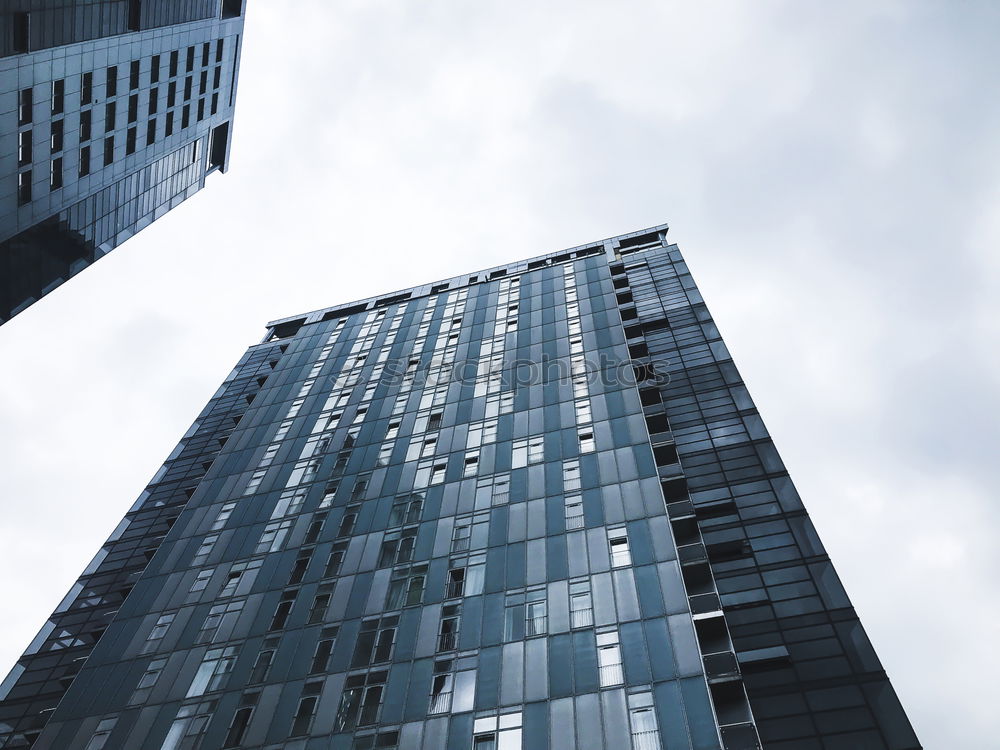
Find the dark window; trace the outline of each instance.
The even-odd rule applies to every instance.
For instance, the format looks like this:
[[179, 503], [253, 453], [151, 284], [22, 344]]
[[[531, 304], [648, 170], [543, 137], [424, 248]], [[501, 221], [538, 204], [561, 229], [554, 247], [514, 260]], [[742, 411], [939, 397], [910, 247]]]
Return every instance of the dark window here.
[[33, 89], [29, 87], [20, 91], [19, 96], [19, 125], [23, 125], [31, 123], [33, 118]]
[[284, 592], [273, 617], [268, 630], [279, 630], [284, 628], [298, 592], [298, 589]]
[[213, 88], [218, 89], [220, 85], [221, 81], [221, 66], [215, 68], [213, 76]]
[[190, 46], [187, 50], [186, 67], [186, 71], [189, 72], [193, 71], [195, 56], [195, 46]]
[[315, 516], [308, 529], [305, 539], [305, 544], [311, 544], [317, 540], [325, 524], [327, 513], [316, 513]]
[[352, 668], [387, 662], [391, 660], [400, 616], [389, 616], [380, 619], [376, 618], [362, 622], [351, 664]]
[[346, 543], [339, 543], [334, 545], [333, 549], [328, 558], [323, 575], [324, 578], [335, 576], [339, 574], [347, 547]]
[[189, 76], [185, 78], [184, 93], [184, 98], [186, 102], [191, 99], [193, 87], [193, 76]]
[[293, 719], [290, 736], [298, 736], [308, 734], [317, 709], [319, 697], [322, 691], [323, 680], [306, 683], [303, 688], [296, 712]]
[[204, 67], [209, 65], [210, 53], [210, 46], [211, 46], [209, 42], [204, 42], [202, 50], [202, 60], [201, 65]]
[[18, 167], [28, 166], [31, 164], [33, 156], [32, 131], [27, 130], [18, 132]]
[[128, 110], [128, 123], [134, 123], [137, 121], [138, 113], [138, 94], [134, 94], [129, 97]]
[[92, 111], [88, 109], [80, 112], [80, 141], [87, 141], [91, 139]]
[[126, 155], [130, 155], [134, 153], [136, 149], [136, 144], [137, 136], [135, 127], [132, 127], [127, 130], [126, 137]]
[[131, 31], [140, 31], [141, 5], [141, 0], [128, 0], [128, 7], [127, 28]]
[[64, 120], [60, 119], [51, 121], [50, 151], [57, 152], [63, 150], [64, 132]]
[[218, 109], [219, 96], [217, 93], [212, 95], [211, 106], [211, 114], [216, 116]]
[[113, 131], [116, 125], [115, 121], [116, 119], [116, 102], [112, 101], [107, 103], [106, 102], [105, 113], [105, 133]]
[[82, 74], [81, 87], [81, 97], [80, 102], [81, 106], [88, 106], [92, 103], [93, 97], [93, 72], [87, 72]]
[[13, 15], [13, 51], [16, 53], [25, 53], [29, 51], [29, 44], [30, 16], [28, 12], [15, 12]]
[[18, 173], [18, 205], [24, 205], [31, 202], [32, 198], [32, 172], [31, 169]]
[[106, 96], [115, 96], [117, 93], [117, 66], [112, 66], [107, 68], [106, 75]]
[[83, 146], [80, 150], [79, 173], [80, 178], [90, 174], [90, 146]]
[[167, 101], [167, 107], [169, 108], [174, 106], [176, 102], [176, 82], [170, 82], [168, 86]]
[[148, 115], [153, 115], [157, 113], [158, 109], [158, 88], [150, 88], [149, 95]]
[[159, 82], [160, 65], [161, 55], [154, 55], [151, 57], [150, 78], [150, 82], [154, 84]]
[[64, 101], [65, 83], [63, 79], [52, 81], [51, 113], [54, 115], [63, 113], [64, 109]]
[[458, 646], [458, 632], [460, 621], [460, 605], [456, 604], [452, 605], [448, 605], [442, 608], [442, 617], [439, 632], [437, 651], [441, 652], [455, 650]]
[[104, 143], [104, 166], [109, 166], [113, 163], [114, 155], [114, 135], [106, 137]]
[[339, 527], [337, 537], [350, 535], [353, 531], [355, 526], [360, 508], [360, 505], [347, 505]]
[[326, 611], [329, 606], [331, 600], [333, 588], [333, 584], [324, 584], [320, 586], [311, 606], [307, 622], [309, 625], [324, 621]]
[[327, 672], [329, 667], [329, 662], [339, 629], [338, 626], [330, 626], [322, 629], [310, 668], [310, 674], [318, 674]]
[[222, 62], [223, 56], [224, 44], [224, 40], [220, 38], [216, 43], [216, 62]]
[[170, 53], [169, 64], [169, 73], [170, 77], [177, 76], [178, 72], [178, 51], [173, 51]]
[[189, 124], [190, 116], [190, 108], [187, 104], [182, 108], [181, 127], [182, 129], [187, 128]]
[[205, 99], [203, 98], [198, 101], [197, 115], [197, 119], [199, 122], [204, 119], [205, 103]]
[[203, 70], [200, 75], [199, 80], [199, 94], [204, 95], [206, 91], [207, 87], [207, 78], [208, 72]]
[[130, 63], [130, 90], [135, 90], [139, 88], [140, 74], [140, 62], [137, 60]]
[[153, 144], [156, 140], [156, 118], [148, 119], [147, 128], [147, 144]]
[[166, 114], [165, 123], [165, 136], [169, 136], [173, 134], [174, 117], [174, 113], [171, 111]]
[[259, 698], [259, 692], [246, 693], [241, 697], [239, 706], [230, 725], [223, 747], [228, 748], [241, 747], [245, 733]]
[[335, 731], [339, 732], [352, 729], [356, 726], [374, 725], [377, 721], [388, 671], [383, 670], [365, 675], [355, 675], [347, 678], [341, 700], [335, 725]]
[[52, 159], [50, 169], [50, 190], [60, 189], [63, 185], [63, 175], [62, 171], [63, 165], [63, 161], [61, 157]]
[[279, 641], [278, 637], [265, 638], [252, 670], [249, 680], [249, 684], [254, 684], [264, 682], [267, 678]]
[[242, 10], [242, 0], [223, 0], [222, 5], [221, 16], [224, 19], [240, 17]]

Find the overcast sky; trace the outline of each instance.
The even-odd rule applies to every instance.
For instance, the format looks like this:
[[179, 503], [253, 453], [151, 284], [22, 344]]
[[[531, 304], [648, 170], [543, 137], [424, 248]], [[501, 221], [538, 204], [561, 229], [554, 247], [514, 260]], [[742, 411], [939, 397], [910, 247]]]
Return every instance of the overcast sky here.
[[620, 2], [249, 1], [230, 172], [75, 279], [0, 328], [0, 470], [5, 512], [0, 534], [0, 679], [7, 671], [244, 351], [260, 339], [269, 320], [556, 250], [668, 221], [921, 740], [927, 748], [985, 748], [995, 730], [1000, 662], [998, 426], [1000, 383], [1000, 96], [1000, 5], [989, 2]]

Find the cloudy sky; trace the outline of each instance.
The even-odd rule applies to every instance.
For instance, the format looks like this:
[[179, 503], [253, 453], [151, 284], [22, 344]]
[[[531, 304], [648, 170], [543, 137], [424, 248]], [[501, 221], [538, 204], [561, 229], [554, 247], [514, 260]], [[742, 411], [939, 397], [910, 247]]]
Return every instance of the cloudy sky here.
[[265, 321], [669, 222], [921, 739], [927, 748], [982, 748], [995, 727], [999, 650], [997, 455], [1000, 382], [1000, 98], [996, 94], [1000, 5], [987, 2], [639, 2], [399, 2], [388, 0], [249, 2], [231, 172], [73, 281], [0, 328], [0, 460], [5, 516], [0, 532], [0, 678], [6, 672], [248, 345], [260, 340]]

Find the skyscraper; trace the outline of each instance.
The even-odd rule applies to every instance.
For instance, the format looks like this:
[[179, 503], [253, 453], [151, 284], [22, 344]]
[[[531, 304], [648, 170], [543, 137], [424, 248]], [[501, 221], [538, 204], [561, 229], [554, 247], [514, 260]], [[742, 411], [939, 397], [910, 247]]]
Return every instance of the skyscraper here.
[[919, 745], [682, 258], [661, 227], [271, 323], [265, 340], [248, 350], [0, 687], [0, 748], [261, 748], [579, 750], [615, 749], [915, 750]]
[[243, 25], [243, 0], [7, 0], [0, 13], [0, 324], [7, 320], [135, 234], [204, 186], [207, 174], [227, 167]]

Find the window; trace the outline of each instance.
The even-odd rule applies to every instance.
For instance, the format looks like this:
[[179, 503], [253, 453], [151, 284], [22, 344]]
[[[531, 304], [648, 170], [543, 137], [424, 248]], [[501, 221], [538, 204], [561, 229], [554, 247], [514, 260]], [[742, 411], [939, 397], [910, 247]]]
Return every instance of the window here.
[[292, 520], [269, 522], [265, 528], [255, 549], [254, 554], [264, 554], [279, 551], [284, 541], [292, 526]]
[[156, 119], [154, 118], [149, 120], [148, 119], [147, 128], [147, 137], [146, 135], [147, 145], [156, 142]]
[[361, 506], [358, 504], [353, 504], [346, 507], [337, 534], [338, 537], [351, 535], [355, 528]]
[[117, 723], [118, 716], [102, 719], [98, 724], [94, 732], [84, 750], [102, 750], [106, 745], [112, 731]]
[[479, 549], [487, 546], [489, 525], [489, 513], [481, 513], [476, 515], [458, 518], [453, 529], [451, 548], [452, 552], [466, 551], [470, 549]]
[[250, 561], [233, 563], [227, 575], [227, 579], [218, 597], [223, 598], [236, 595], [243, 595], [248, 593], [262, 564], [262, 560], [258, 559]]
[[169, 76], [173, 77], [177, 76], [178, 72], [178, 62], [179, 54], [177, 50], [170, 52], [169, 65]]
[[237, 647], [231, 646], [223, 648], [211, 649], [206, 652], [185, 697], [188, 698], [198, 696], [221, 689], [231, 672], [236, 660]]
[[114, 155], [114, 135], [105, 138], [104, 143], [104, 167], [109, 166], [113, 163]]
[[26, 11], [13, 12], [12, 24], [13, 48], [13, 52], [18, 53], [25, 53], [29, 51], [30, 43], [30, 13]]
[[245, 733], [259, 699], [260, 691], [250, 691], [242, 695], [236, 712], [230, 725], [225, 739], [223, 743], [223, 748], [232, 748], [241, 747]]
[[300, 583], [303, 579], [307, 570], [312, 557], [313, 549], [309, 548], [298, 555], [294, 564], [288, 580], [288, 585], [292, 585]]
[[106, 97], [112, 97], [117, 95], [117, 66], [112, 66], [107, 68], [106, 73]]
[[467, 448], [477, 448], [484, 444], [492, 443], [496, 441], [498, 425], [498, 421], [494, 419], [476, 423], [470, 424], [467, 441]]
[[315, 650], [313, 658], [310, 667], [310, 674], [319, 674], [326, 673], [329, 668], [329, 662], [339, 631], [339, 626], [327, 626], [321, 632], [320, 639]]
[[106, 103], [105, 110], [105, 133], [108, 133], [114, 130], [116, 126], [116, 102], [112, 101]]
[[81, 142], [89, 141], [92, 136], [92, 110], [80, 111], [80, 138]]
[[386, 609], [395, 609], [420, 604], [422, 600], [427, 570], [427, 564], [421, 564], [395, 570], [392, 572], [389, 589], [387, 595]]
[[188, 105], [184, 105], [182, 109], [181, 118], [181, 128], [184, 129], [189, 126], [190, 116], [190, 109]]
[[547, 612], [544, 586], [521, 593], [507, 594], [505, 602], [505, 640], [520, 640], [526, 637], [544, 635], [547, 631]]
[[381, 705], [386, 679], [389, 672], [382, 670], [362, 675], [354, 675], [347, 678], [339, 707], [334, 729], [338, 732], [352, 729], [356, 726], [368, 726], [376, 723]]
[[596, 449], [593, 430], [592, 429], [579, 433], [579, 438], [580, 452], [583, 453], [592, 452]]
[[65, 82], [63, 78], [52, 82], [51, 87], [51, 114], [54, 115], [62, 114], [64, 111], [64, 102]]
[[624, 676], [622, 664], [622, 659], [618, 631], [610, 631], [596, 634], [600, 687], [606, 687], [624, 684]]
[[451, 567], [448, 574], [446, 598], [454, 598], [482, 594], [485, 577], [485, 554], [479, 554], [464, 558], [453, 559], [450, 563]]
[[202, 49], [202, 61], [201, 63], [202, 67], [208, 66], [210, 57], [210, 42], [204, 42]]
[[343, 542], [334, 545], [332, 550], [329, 556], [324, 570], [323, 577], [326, 578], [335, 576], [339, 574], [347, 548], [347, 544]]
[[367, 489], [370, 478], [370, 475], [362, 475], [355, 480], [355, 483], [352, 489], [351, 500], [359, 500], [363, 498]]
[[248, 681], [250, 685], [264, 682], [267, 678], [271, 666], [279, 643], [279, 638], [273, 636], [264, 639], [261, 650], [256, 659]]
[[192, 97], [193, 87], [193, 76], [189, 76], [185, 78], [184, 87], [184, 100], [189, 102]]
[[29, 87], [25, 89], [21, 89], [19, 93], [18, 110], [18, 125], [24, 125], [31, 123], [33, 119], [33, 89]]
[[84, 72], [81, 77], [80, 107], [88, 106], [93, 102], [93, 72]]
[[209, 568], [198, 571], [189, 590], [191, 592], [201, 591], [207, 587], [208, 583], [215, 569]]
[[399, 731], [395, 731], [382, 732], [355, 737], [350, 750], [399, 750]]
[[284, 591], [267, 630], [271, 631], [280, 630], [284, 628], [298, 593], [297, 589]]
[[168, 631], [170, 626], [176, 617], [176, 613], [160, 615], [147, 637], [147, 643], [144, 652], [148, 652], [155, 649]]
[[284, 491], [279, 498], [271, 515], [271, 519], [277, 519], [287, 516], [295, 515], [299, 513], [303, 506], [306, 494], [305, 490], [297, 490], [293, 489]]
[[212, 534], [204, 538], [201, 542], [192, 560], [192, 565], [200, 565], [205, 563], [207, 558], [215, 544], [219, 538], [219, 534]]
[[408, 562], [412, 559], [417, 533], [417, 528], [411, 528], [404, 531], [387, 532], [381, 546], [377, 567], [389, 567]]
[[207, 71], [202, 71], [199, 77], [199, 95], [203, 96], [206, 92], [207, 86]]
[[211, 527], [211, 530], [215, 531], [223, 528], [235, 509], [236, 507], [236, 502], [228, 502], [223, 505]]
[[564, 461], [563, 468], [563, 487], [565, 491], [578, 490], [581, 488], [581, 484], [580, 465], [578, 460]]
[[208, 724], [217, 705], [217, 701], [211, 700], [196, 704], [183, 706], [178, 711], [177, 716], [172, 723], [160, 750], [186, 750], [199, 747], [206, 731]]
[[27, 130], [18, 132], [18, 167], [30, 166], [33, 157], [32, 138], [32, 130]]
[[389, 528], [406, 524], [416, 523], [420, 520], [423, 504], [422, 496], [414, 494], [400, 497], [396, 499], [391, 509], [388, 524]]
[[224, 40], [220, 38], [216, 42], [216, 62], [222, 62], [223, 58], [224, 44]]
[[628, 700], [629, 718], [631, 734], [631, 750], [653, 750], [661, 747], [657, 723], [653, 703], [652, 692], [647, 692], [632, 693], [627, 696]]
[[435, 662], [431, 686], [431, 692], [428, 713], [435, 714], [448, 713], [451, 708], [452, 696], [454, 685], [453, 660], [449, 659]]
[[205, 107], [205, 99], [201, 98], [203, 99], [199, 99], [197, 107], [197, 121], [199, 122], [204, 119]]
[[574, 402], [574, 406], [576, 422], [578, 425], [592, 422], [591, 406], [589, 400], [579, 400]]
[[473, 750], [520, 750], [522, 746], [522, 716], [520, 712], [516, 712], [489, 717], [476, 718], [474, 724]]
[[624, 528], [608, 530], [608, 535], [612, 567], [621, 567], [631, 565], [631, 559], [627, 534]]
[[133, 694], [129, 701], [129, 705], [138, 705], [143, 703], [148, 699], [151, 689], [157, 682], [168, 661], [166, 658], [158, 658], [149, 662], [145, 671], [141, 676]]
[[135, 90], [139, 88], [140, 70], [140, 62], [137, 60], [130, 62], [130, 90]]
[[370, 619], [362, 622], [350, 667], [354, 668], [391, 661], [399, 620], [398, 615]]
[[430, 437], [418, 438], [411, 443], [407, 451], [406, 460], [408, 461], [415, 460], [419, 458], [432, 458], [435, 452], [437, 441], [437, 436], [428, 436]]
[[318, 591], [312, 603], [307, 620], [307, 624], [314, 624], [324, 621], [326, 612], [332, 598], [333, 584], [328, 583], [319, 585]]
[[573, 494], [565, 496], [565, 521], [567, 530], [582, 528], [585, 526], [582, 498], [579, 494]]
[[305, 536], [304, 543], [309, 544], [317, 541], [321, 532], [325, 525], [328, 514], [324, 512], [320, 513], [315, 513]]
[[324, 684], [323, 680], [317, 680], [306, 683], [303, 687], [300, 699], [291, 725], [290, 736], [299, 736], [309, 734], [317, 709], [320, 695]]
[[477, 448], [477, 450], [468, 451], [464, 459], [463, 470], [463, 477], [474, 477], [478, 472], [478, 468], [480, 456], [480, 452]]
[[196, 643], [203, 644], [227, 639], [231, 633], [237, 619], [243, 608], [245, 601], [240, 600], [227, 603], [213, 605], [200, 630], [197, 635]]
[[186, 71], [190, 72], [194, 69], [195, 53], [195, 46], [191, 46], [187, 48], [186, 65]]
[[441, 620], [439, 628], [437, 647], [438, 652], [452, 651], [458, 648], [458, 636], [460, 621], [460, 604], [452, 604], [443, 606]]
[[168, 85], [167, 94], [167, 107], [169, 108], [175, 106], [176, 100], [176, 82], [171, 81]]
[[584, 628], [593, 625], [593, 614], [591, 589], [589, 580], [571, 582], [569, 587], [570, 605], [571, 628]]
[[161, 56], [157, 54], [151, 57], [150, 75], [150, 83], [155, 84], [159, 82], [160, 78], [160, 72]]

